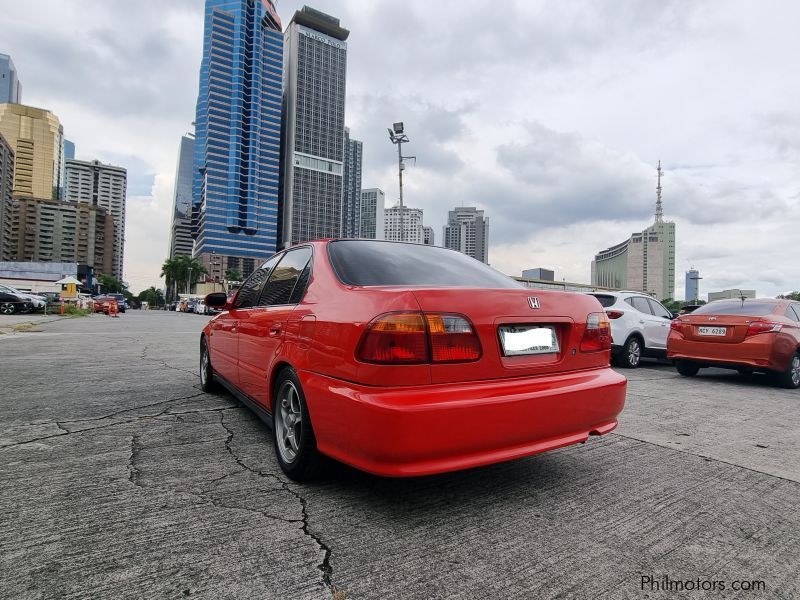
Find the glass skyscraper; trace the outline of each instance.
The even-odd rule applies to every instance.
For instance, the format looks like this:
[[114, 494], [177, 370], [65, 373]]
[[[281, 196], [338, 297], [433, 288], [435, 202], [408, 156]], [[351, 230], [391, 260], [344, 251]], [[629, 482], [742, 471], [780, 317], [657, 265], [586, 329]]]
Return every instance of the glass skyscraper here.
[[184, 135], [181, 139], [175, 181], [169, 255], [170, 259], [180, 255], [192, 256], [193, 243], [191, 231], [192, 184], [195, 144], [195, 138], [190, 135]]
[[345, 127], [343, 175], [342, 237], [360, 237], [361, 207], [361, 191], [362, 169], [363, 145], [361, 141], [350, 138], [349, 129]]
[[275, 252], [277, 246], [278, 196], [280, 162], [283, 38], [280, 20], [270, 0], [206, 0], [204, 42], [196, 116], [196, 132], [192, 192], [192, 224], [195, 240], [194, 255], [204, 263], [209, 272], [235, 268], [247, 276], [257, 263]]
[[285, 33], [285, 55], [283, 177], [282, 239], [281, 244], [285, 246], [317, 238], [338, 237], [342, 235], [343, 208], [344, 127], [347, 45], [345, 41], [350, 32], [341, 27], [338, 19], [306, 6], [296, 12]]

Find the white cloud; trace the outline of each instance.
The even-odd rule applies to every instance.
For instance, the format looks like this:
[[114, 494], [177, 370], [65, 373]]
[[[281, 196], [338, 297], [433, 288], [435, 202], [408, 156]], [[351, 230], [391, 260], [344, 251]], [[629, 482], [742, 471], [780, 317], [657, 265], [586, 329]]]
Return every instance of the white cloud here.
[[[491, 223], [490, 262], [511, 274], [531, 266], [555, 267], [559, 279], [587, 281], [592, 254], [649, 225], [654, 208], [655, 166], [660, 158], [665, 166], [664, 201], [666, 216], [677, 221], [678, 297], [683, 289], [683, 271], [693, 265], [701, 270], [703, 291], [727, 287], [753, 288], [769, 296], [800, 287], [800, 272], [794, 246], [800, 210], [800, 111], [795, 100], [800, 94], [795, 62], [800, 46], [795, 30], [800, 8], [787, 3], [755, 4], [738, 0], [721, 5], [707, 2], [587, 2], [572, 4], [517, 0], [491, 6], [477, 0], [397, 3], [368, 0], [319, 0], [313, 6], [336, 16], [350, 29], [347, 120], [353, 136], [364, 141], [364, 187], [382, 187], [391, 203], [397, 198], [396, 157], [385, 130], [395, 120], [404, 120], [411, 140], [404, 150], [419, 159], [406, 173], [406, 203], [422, 208], [439, 241], [447, 210], [463, 203], [485, 208]], [[126, 276], [136, 290], [155, 284], [167, 249], [172, 190], [179, 139], [193, 121], [202, 38], [202, 1], [115, 3], [87, 0], [78, 11], [71, 3], [44, 1], [6, 5], [0, 18], [4, 37], [0, 51], [11, 54], [21, 73], [24, 101], [55, 110], [80, 156], [121, 163], [129, 169], [134, 195], [128, 201]], [[301, 0], [283, 0], [278, 7], [286, 24]]]

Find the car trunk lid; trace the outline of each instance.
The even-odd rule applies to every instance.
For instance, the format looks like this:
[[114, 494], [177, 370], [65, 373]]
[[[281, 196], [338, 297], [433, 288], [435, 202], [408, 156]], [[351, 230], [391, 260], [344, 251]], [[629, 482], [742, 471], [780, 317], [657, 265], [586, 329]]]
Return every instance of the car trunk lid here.
[[[420, 288], [413, 291], [423, 312], [463, 315], [471, 322], [480, 340], [482, 355], [476, 362], [447, 364], [433, 363], [431, 367], [432, 383], [443, 383], [541, 375], [564, 371], [598, 367], [609, 364], [609, 351], [581, 352], [580, 347], [588, 314], [602, 312], [602, 308], [595, 298], [581, 294], [534, 290], [460, 288]], [[558, 348], [544, 349], [541, 353], [513, 355], [516, 349], [510, 338], [534, 328], [543, 328], [553, 330]], [[540, 334], [540, 339], [548, 338], [547, 334]]]

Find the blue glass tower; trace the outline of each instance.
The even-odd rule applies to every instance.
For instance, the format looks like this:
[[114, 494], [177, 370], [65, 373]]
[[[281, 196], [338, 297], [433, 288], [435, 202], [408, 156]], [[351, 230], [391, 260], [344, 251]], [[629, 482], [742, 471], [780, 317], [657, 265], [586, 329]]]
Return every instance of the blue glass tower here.
[[204, 263], [210, 274], [234, 268], [247, 276], [256, 263], [275, 252], [277, 244], [278, 194], [280, 153], [283, 58], [283, 37], [280, 20], [270, 0], [206, 0], [204, 42], [196, 115], [196, 137], [192, 189], [192, 233], [195, 240], [194, 255]]

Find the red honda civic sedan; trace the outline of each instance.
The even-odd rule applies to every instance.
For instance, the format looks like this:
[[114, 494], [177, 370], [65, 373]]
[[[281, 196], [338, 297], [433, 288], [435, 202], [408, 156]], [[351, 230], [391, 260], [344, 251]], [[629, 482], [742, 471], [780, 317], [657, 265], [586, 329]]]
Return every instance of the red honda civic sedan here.
[[702, 367], [718, 367], [736, 369], [745, 374], [759, 371], [772, 374], [780, 385], [787, 388], [800, 388], [800, 303], [781, 299], [735, 299], [714, 301], [698, 308], [690, 314], [681, 315], [672, 321], [667, 348], [668, 358], [674, 360], [679, 374], [694, 377]]
[[303, 244], [278, 253], [256, 270], [229, 301], [224, 294], [208, 294], [206, 304], [224, 309], [204, 327], [200, 342], [201, 383], [205, 391], [221, 384], [272, 426], [276, 457], [283, 471], [294, 480], [309, 479], [319, 472], [322, 454], [367, 472], [385, 476], [413, 476], [457, 470], [518, 458], [581, 442], [614, 429], [625, 400], [627, 380], [609, 368], [611, 338], [608, 320], [595, 298], [581, 294], [530, 290], [486, 265], [455, 251], [430, 246], [369, 240], [327, 240]]

